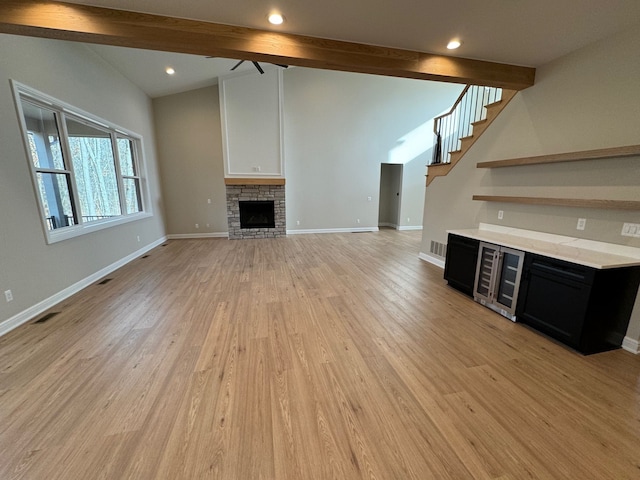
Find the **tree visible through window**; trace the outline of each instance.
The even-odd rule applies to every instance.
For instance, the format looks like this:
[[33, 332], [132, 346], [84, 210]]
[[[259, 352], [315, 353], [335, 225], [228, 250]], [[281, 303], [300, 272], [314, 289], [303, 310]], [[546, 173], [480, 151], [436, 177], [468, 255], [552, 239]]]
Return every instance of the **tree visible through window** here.
[[142, 203], [140, 195], [140, 178], [138, 174], [134, 158], [135, 145], [131, 139], [122, 137], [118, 137], [117, 141], [118, 149], [118, 154], [120, 162], [120, 169], [123, 183], [125, 200], [126, 213], [129, 214], [140, 212], [142, 207]]
[[83, 220], [87, 222], [109, 218], [121, 215], [121, 210], [119, 190], [115, 166], [115, 158], [110, 133], [75, 120], [67, 119], [66, 123], [71, 157], [76, 181], [78, 197]]
[[67, 107], [53, 105], [49, 98], [40, 98], [32, 93], [27, 94], [18, 89], [27, 149], [45, 227], [48, 236], [62, 229], [81, 229], [84, 225], [117, 219], [144, 211], [141, 190], [141, 181], [138, 162], [139, 139], [123, 133], [115, 128], [91, 121], [84, 116], [77, 116]]
[[24, 101], [22, 105], [27, 131], [28, 143], [31, 156], [31, 165], [35, 168], [36, 179], [47, 226], [49, 230], [70, 226], [76, 224], [71, 197], [71, 173], [66, 167], [60, 144], [60, 137], [58, 129], [58, 115], [54, 112]]

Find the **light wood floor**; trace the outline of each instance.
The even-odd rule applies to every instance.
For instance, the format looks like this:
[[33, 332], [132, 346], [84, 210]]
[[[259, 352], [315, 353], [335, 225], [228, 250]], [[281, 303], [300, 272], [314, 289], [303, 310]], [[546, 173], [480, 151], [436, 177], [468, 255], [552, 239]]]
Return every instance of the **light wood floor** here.
[[492, 312], [445, 285], [441, 270], [418, 259], [420, 232], [382, 231], [378, 233], [303, 235], [271, 240], [239, 240], [213, 239], [172, 241], [110, 275], [110, 283], [92, 286], [52, 309], [61, 313], [42, 324], [27, 324], [0, 339], [0, 479], [382, 479], [640, 479], [640, 358], [622, 350], [584, 357]]

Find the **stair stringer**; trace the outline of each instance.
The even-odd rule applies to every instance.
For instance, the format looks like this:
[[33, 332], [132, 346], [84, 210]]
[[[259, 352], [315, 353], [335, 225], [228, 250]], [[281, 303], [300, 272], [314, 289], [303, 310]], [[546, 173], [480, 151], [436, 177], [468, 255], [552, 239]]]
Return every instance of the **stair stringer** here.
[[460, 149], [450, 152], [450, 163], [433, 164], [428, 166], [426, 181], [426, 187], [438, 176], [446, 176], [464, 156], [478, 139], [506, 106], [517, 94], [517, 90], [512, 90], [502, 89], [502, 98], [498, 101], [485, 106], [486, 112], [486, 118], [472, 123], [473, 129], [473, 134], [460, 139], [461, 144]]

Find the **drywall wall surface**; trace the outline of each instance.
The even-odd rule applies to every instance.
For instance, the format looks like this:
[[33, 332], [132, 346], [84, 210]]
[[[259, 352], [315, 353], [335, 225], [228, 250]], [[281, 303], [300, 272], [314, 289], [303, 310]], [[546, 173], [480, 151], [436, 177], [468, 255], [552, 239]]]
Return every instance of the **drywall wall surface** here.
[[[425, 210], [425, 246], [430, 240], [445, 241], [445, 229], [472, 227], [481, 222], [493, 223], [640, 247], [640, 239], [620, 236], [623, 222], [640, 222], [640, 212], [473, 202], [470, 197], [475, 194], [634, 200], [640, 199], [640, 161], [638, 157], [494, 169], [476, 169], [476, 162], [639, 144], [637, 113], [640, 109], [640, 64], [635, 57], [635, 48], [640, 48], [640, 33], [632, 31], [583, 49], [538, 69], [536, 85], [519, 93], [448, 176], [438, 178], [426, 189]], [[585, 231], [576, 230], [577, 218], [587, 218]], [[504, 210], [503, 221], [497, 219], [497, 210]]]
[[289, 230], [378, 227], [378, 200], [381, 163], [405, 163], [415, 160], [425, 166], [431, 137], [426, 138], [423, 147], [410, 149], [398, 148], [405, 143], [408, 135], [424, 128], [425, 123], [452, 105], [463, 87], [458, 85], [339, 72], [295, 68], [284, 71], [284, 114], [285, 158], [287, 185], [287, 225]]
[[282, 70], [274, 66], [266, 66], [263, 75], [253, 70], [231, 74], [219, 80], [220, 102], [225, 176], [230, 177], [257, 177], [261, 176], [276, 177], [284, 177], [284, 161], [282, 149]]
[[183, 93], [157, 98], [153, 102], [159, 163], [162, 180], [162, 189], [166, 207], [165, 215], [168, 234], [199, 234], [226, 233], [228, 229], [226, 213], [226, 203], [222, 149], [218, 87], [212, 86]]
[[432, 149], [429, 149], [427, 154], [411, 161], [405, 164], [403, 169], [402, 192], [400, 219], [400, 227], [413, 227], [418, 228], [422, 226], [423, 218], [425, 187], [425, 166], [432, 153]]
[[[11, 318], [79, 281], [161, 239], [164, 235], [161, 200], [156, 162], [151, 103], [147, 96], [97, 55], [81, 44], [1, 34], [0, 39], [2, 58], [0, 65], [0, 143], [2, 149], [0, 156], [0, 225], [0, 291], [11, 289], [15, 300], [11, 302], [0, 301], [0, 323]], [[12, 79], [136, 133], [142, 136], [146, 170], [145, 186], [149, 191], [153, 216], [48, 245], [42, 227], [10, 83]]]
[[[620, 236], [624, 222], [640, 223], [640, 212], [478, 202], [471, 199], [473, 194], [635, 200], [640, 199], [640, 157], [477, 170], [476, 162], [639, 144], [638, 113], [640, 109], [640, 63], [636, 60], [640, 45], [640, 31], [630, 30], [577, 51], [538, 69], [536, 84], [516, 96], [462, 160], [446, 177], [436, 178], [426, 190], [422, 252], [428, 252], [431, 240], [446, 242], [446, 229], [475, 228], [480, 222], [491, 223], [631, 246], [640, 247], [640, 239]], [[577, 218], [587, 218], [585, 231], [576, 230]], [[640, 324], [640, 314], [636, 311], [633, 322]], [[502, 220], [497, 219], [499, 209], [505, 213]]]

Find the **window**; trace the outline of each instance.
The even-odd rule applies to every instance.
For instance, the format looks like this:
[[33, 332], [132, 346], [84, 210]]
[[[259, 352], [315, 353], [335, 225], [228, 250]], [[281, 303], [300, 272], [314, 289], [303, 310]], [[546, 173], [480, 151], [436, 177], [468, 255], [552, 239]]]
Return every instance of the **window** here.
[[40, 208], [44, 230], [49, 243], [146, 216], [140, 165], [141, 139], [136, 135], [114, 126], [45, 95], [15, 83], [14, 87], [28, 155]]
[[141, 211], [140, 186], [140, 179], [138, 175], [134, 160], [134, 144], [131, 139], [123, 137], [118, 137], [117, 142], [119, 155], [120, 167], [124, 189], [125, 205], [126, 214], [131, 214]]

